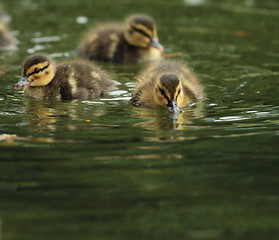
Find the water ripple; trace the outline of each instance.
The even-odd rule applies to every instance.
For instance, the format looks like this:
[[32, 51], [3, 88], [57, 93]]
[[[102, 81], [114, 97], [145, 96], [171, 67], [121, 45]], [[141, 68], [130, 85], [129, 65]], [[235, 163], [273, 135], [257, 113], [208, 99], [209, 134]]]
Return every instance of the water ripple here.
[[39, 37], [33, 38], [30, 40], [34, 43], [46, 43], [53, 42], [57, 42], [61, 40], [61, 37], [59, 36], [48, 36], [46, 37]]
[[228, 122], [233, 121], [239, 121], [249, 119], [249, 118], [241, 116], [228, 116], [226, 117], [220, 117], [219, 119], [215, 119], [207, 118], [205, 119], [212, 122], [225, 122], [230, 121]]

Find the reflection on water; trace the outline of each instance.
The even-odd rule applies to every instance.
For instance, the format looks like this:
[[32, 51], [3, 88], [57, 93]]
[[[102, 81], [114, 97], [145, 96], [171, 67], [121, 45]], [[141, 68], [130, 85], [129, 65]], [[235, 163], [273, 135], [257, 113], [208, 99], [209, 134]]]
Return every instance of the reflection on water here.
[[204, 115], [203, 103], [200, 103], [195, 106], [187, 109], [183, 109], [183, 111], [177, 114], [171, 114], [165, 109], [156, 109], [140, 107], [133, 107], [133, 112], [132, 117], [139, 119], [142, 119], [142, 121], [134, 124], [134, 126], [141, 127], [152, 130], [153, 129], [161, 130], [166, 129], [181, 130], [194, 129], [198, 127], [191, 125], [192, 121], [190, 120], [197, 118], [202, 118]]
[[[38, 131], [42, 131], [46, 130], [55, 131], [64, 129], [65, 130], [75, 131], [82, 127], [87, 127], [89, 123], [94, 124], [93, 119], [103, 116], [107, 114], [107, 110], [104, 108], [97, 108], [98, 104], [103, 104], [100, 102], [75, 100], [62, 102], [45, 102], [26, 98], [24, 102], [24, 106], [23, 110], [24, 114], [22, 122], [19, 124], [23, 127], [27, 127], [31, 129], [37, 129]], [[79, 117], [83, 114], [83, 118]]]

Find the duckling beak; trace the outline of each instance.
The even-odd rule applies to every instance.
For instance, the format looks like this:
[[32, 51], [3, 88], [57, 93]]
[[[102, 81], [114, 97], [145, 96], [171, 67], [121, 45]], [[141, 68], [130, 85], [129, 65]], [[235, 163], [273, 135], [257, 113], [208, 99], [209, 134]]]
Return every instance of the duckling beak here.
[[29, 83], [27, 77], [25, 76], [23, 77], [15, 84], [13, 88], [17, 90], [21, 90], [23, 87]]
[[160, 52], [163, 52], [164, 48], [156, 39], [157, 38], [152, 37], [151, 39], [150, 46], [151, 46], [158, 49]]
[[170, 113], [176, 114], [180, 112], [180, 110], [178, 106], [177, 105], [176, 100], [170, 100], [167, 106]]

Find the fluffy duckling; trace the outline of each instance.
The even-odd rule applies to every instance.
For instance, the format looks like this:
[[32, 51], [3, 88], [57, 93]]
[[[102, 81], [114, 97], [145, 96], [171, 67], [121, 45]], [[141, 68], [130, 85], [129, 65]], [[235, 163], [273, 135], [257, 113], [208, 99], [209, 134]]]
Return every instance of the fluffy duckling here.
[[23, 63], [22, 72], [22, 77], [14, 86], [15, 89], [24, 89], [25, 95], [38, 99], [51, 100], [57, 99], [55, 100], [63, 99], [67, 100], [74, 99], [91, 99], [103, 96], [104, 92], [114, 89], [116, 84], [114, 80], [109, 79], [107, 75], [97, 66], [95, 64], [84, 61], [73, 61], [57, 64], [47, 56], [42, 54], [35, 54], [26, 58]]
[[89, 31], [80, 45], [77, 50], [77, 54], [90, 60], [95, 60], [115, 62], [136, 62], [156, 60], [160, 59], [163, 51], [163, 46], [158, 41], [156, 24], [151, 17], [144, 15], [133, 15], [128, 18], [124, 26], [115, 24], [108, 24], [97, 27]]
[[180, 112], [180, 108], [186, 107], [198, 101], [203, 99], [204, 96], [202, 87], [190, 69], [183, 64], [177, 61], [166, 60], [148, 68], [137, 76], [138, 81], [132, 94], [131, 102], [135, 105], [140, 105], [148, 107], [159, 108], [161, 107], [166, 108], [172, 113], [176, 113]]

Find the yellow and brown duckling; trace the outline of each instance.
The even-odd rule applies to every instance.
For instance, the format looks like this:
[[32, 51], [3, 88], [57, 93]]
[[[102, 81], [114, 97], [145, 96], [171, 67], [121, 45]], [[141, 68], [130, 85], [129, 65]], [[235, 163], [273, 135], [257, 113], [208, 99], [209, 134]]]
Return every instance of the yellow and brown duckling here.
[[158, 41], [156, 24], [152, 18], [146, 15], [142, 15], [133, 15], [129, 17], [124, 25], [110, 24], [99, 26], [89, 31], [80, 45], [77, 50], [77, 54], [90, 60], [95, 60], [115, 62], [136, 62], [157, 60], [160, 59], [163, 51], [163, 46]]
[[23, 89], [25, 94], [30, 97], [38, 99], [53, 100], [58, 100], [62, 99], [66, 100], [77, 99], [91, 99], [101, 97], [107, 91], [115, 89], [116, 83], [108, 77], [106, 73], [101, 70], [98, 66], [90, 62], [82, 61], [70, 61], [58, 64], [57, 64], [47, 56], [42, 54], [35, 54], [26, 58], [23, 63], [22, 72], [22, 77], [14, 86], [15, 89]]
[[131, 102], [135, 105], [140, 105], [153, 108], [167, 108], [170, 112], [175, 113], [180, 112], [180, 108], [186, 107], [203, 99], [204, 98], [203, 89], [191, 70], [181, 62], [169, 60], [165, 60], [148, 68], [138, 75], [137, 79], [138, 81], [132, 94]]

